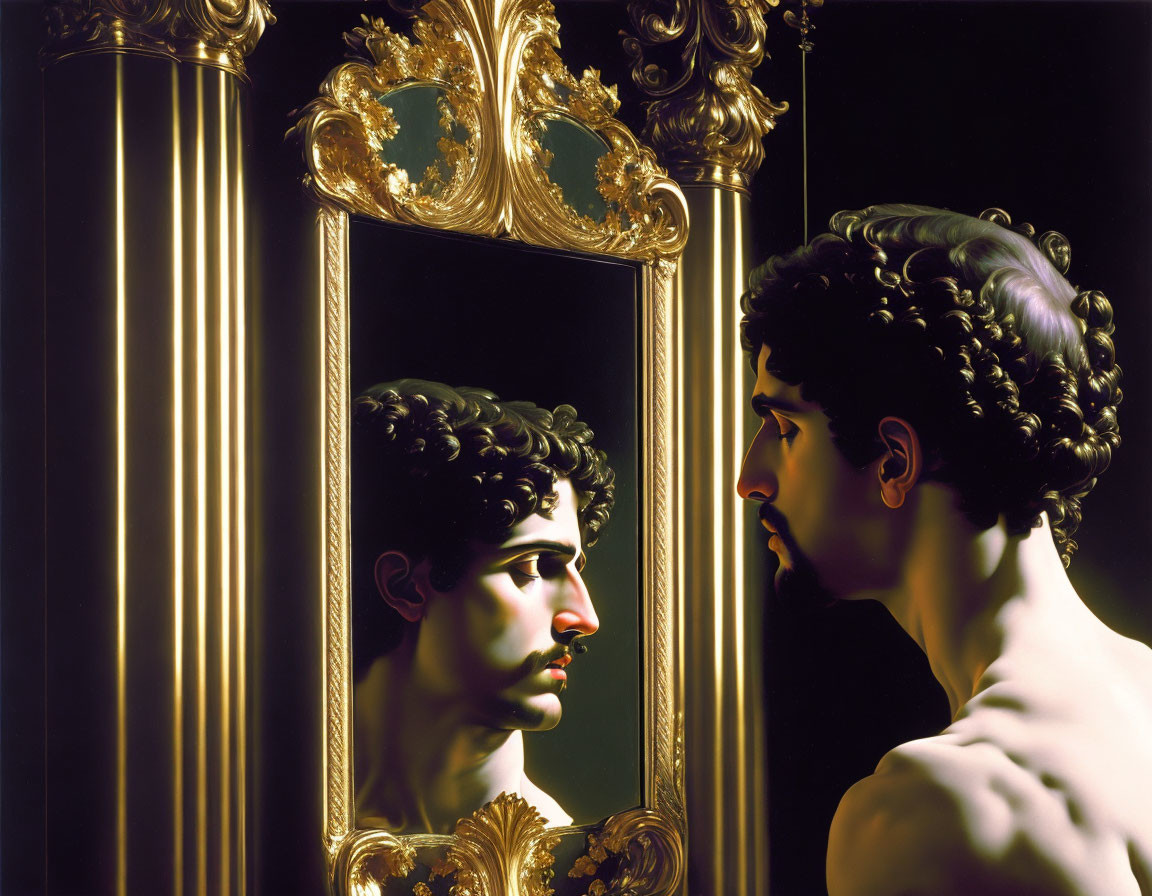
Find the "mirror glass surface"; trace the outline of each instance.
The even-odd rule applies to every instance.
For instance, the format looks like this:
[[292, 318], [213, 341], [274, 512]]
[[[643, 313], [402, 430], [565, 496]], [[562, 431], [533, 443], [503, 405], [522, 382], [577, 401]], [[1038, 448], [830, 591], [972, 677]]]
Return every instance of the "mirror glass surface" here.
[[[561, 700], [562, 716], [554, 729], [524, 732], [526, 774], [571, 816], [575, 824], [590, 823], [641, 802], [641, 559], [640, 546], [638, 320], [641, 267], [635, 263], [540, 249], [520, 244], [403, 227], [352, 217], [349, 232], [349, 353], [351, 398], [377, 383], [410, 377], [489, 390], [505, 401], [526, 400], [549, 410], [568, 403], [595, 432], [594, 445], [605, 452], [615, 473], [616, 503], [596, 545], [588, 549], [583, 578], [599, 619], [599, 631], [587, 639], [588, 653], [574, 656]], [[374, 578], [375, 550], [357, 546], [356, 531], [373, 514], [388, 512], [358, 495], [358, 462], [353, 452], [350, 483], [352, 546], [350, 589], [353, 601], [380, 600]], [[362, 685], [366, 658], [358, 649], [370, 637], [353, 626], [354, 718], [370, 704]], [[365, 739], [356, 735], [354, 763], [358, 793], [371, 761]], [[427, 732], [404, 731], [404, 738], [419, 750]]]
[[565, 116], [548, 115], [535, 118], [532, 123], [542, 154], [539, 160], [552, 183], [562, 188], [564, 202], [579, 214], [586, 216], [598, 223], [603, 221], [607, 212], [607, 206], [598, 189], [597, 163], [609, 150], [607, 143], [591, 129]]
[[388, 91], [377, 98], [385, 115], [384, 109], [390, 110], [392, 122], [388, 129], [394, 132], [392, 139], [384, 142], [378, 152], [381, 159], [407, 172], [410, 183], [418, 184], [418, 190], [422, 195], [439, 196], [445, 184], [450, 182], [453, 172], [449, 158], [451, 148], [465, 143], [469, 135], [468, 130], [457, 121], [449, 93], [436, 85], [415, 84]]

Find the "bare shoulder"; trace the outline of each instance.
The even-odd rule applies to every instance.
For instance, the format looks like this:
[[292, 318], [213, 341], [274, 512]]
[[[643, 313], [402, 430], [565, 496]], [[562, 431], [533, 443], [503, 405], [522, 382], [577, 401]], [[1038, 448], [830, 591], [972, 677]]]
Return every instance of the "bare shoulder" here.
[[556, 799], [532, 782], [525, 775], [522, 779], [520, 795], [535, 809], [544, 820], [548, 828], [572, 825], [573, 818], [560, 806]]
[[992, 896], [1000, 894], [1109, 894], [1139, 896], [1141, 891], [1132, 875], [1125, 843], [1087, 843], [1059, 794], [1044, 786], [989, 742], [960, 744], [939, 737], [906, 743], [887, 754], [874, 773], [851, 788], [841, 801], [830, 831], [827, 872], [830, 896], [949, 896], [976, 893]]

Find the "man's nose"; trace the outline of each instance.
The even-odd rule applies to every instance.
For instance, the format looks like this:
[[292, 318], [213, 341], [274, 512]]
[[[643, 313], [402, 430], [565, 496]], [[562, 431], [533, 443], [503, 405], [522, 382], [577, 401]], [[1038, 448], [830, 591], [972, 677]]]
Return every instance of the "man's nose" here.
[[771, 456], [771, 452], [765, 444], [765, 436], [762, 428], [750, 446], [744, 459], [737, 485], [738, 494], [744, 499], [760, 502], [774, 500], [777, 490], [777, 479]]
[[561, 633], [574, 631], [584, 635], [590, 635], [598, 630], [599, 622], [587, 588], [579, 572], [573, 567], [569, 567], [562, 588], [553, 621], [553, 626], [556, 632]]

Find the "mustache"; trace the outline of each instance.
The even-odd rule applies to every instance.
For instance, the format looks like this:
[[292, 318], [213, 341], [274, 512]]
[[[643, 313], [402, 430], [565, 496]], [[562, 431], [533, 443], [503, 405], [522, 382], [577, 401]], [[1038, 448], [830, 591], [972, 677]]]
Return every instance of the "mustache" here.
[[784, 570], [776, 588], [778, 596], [802, 606], [829, 607], [837, 602], [836, 596], [824, 587], [816, 570], [809, 559], [795, 542], [786, 517], [772, 504], [765, 502], [759, 506], [759, 518], [770, 526], [788, 549], [792, 562], [792, 567]]
[[790, 527], [786, 518], [775, 506], [767, 502], [762, 502], [759, 507], [758, 514], [760, 519], [769, 525], [786, 544], [792, 544]]
[[533, 672], [544, 669], [549, 664], [555, 662], [565, 656], [572, 657], [572, 651], [568, 645], [559, 643], [548, 649], [535, 651], [528, 656], [524, 665], [526, 670]]

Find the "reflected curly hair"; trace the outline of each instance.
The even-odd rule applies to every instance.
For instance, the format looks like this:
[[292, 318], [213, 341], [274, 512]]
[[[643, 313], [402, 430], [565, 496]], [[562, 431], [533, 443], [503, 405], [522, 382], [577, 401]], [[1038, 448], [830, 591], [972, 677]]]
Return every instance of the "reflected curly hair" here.
[[415, 378], [371, 386], [352, 405], [352, 468], [354, 500], [359, 508], [353, 530], [354, 629], [357, 678], [372, 660], [398, 646], [406, 623], [377, 593], [371, 567], [382, 552], [393, 549], [405, 553], [413, 565], [429, 559], [431, 584], [439, 591], [451, 590], [472, 557], [469, 542], [499, 544], [515, 524], [535, 513], [549, 514], [556, 508], [556, 480], [567, 477], [576, 492], [583, 544], [594, 545], [614, 506], [614, 476], [604, 453], [592, 447], [593, 432], [568, 404], [551, 412], [527, 402], [501, 401], [493, 393], [477, 388], [456, 388]]
[[1052, 231], [1035, 239], [1031, 225], [1014, 226], [1004, 211], [990, 208], [977, 218], [923, 206], [881, 205], [834, 215], [828, 232], [789, 254], [772, 258], [750, 276], [750, 290], [743, 296], [742, 340], [755, 369], [761, 345], [770, 346], [768, 370], [824, 409], [834, 441], [850, 463], [862, 469], [884, 453], [877, 425], [888, 414], [905, 418], [917, 429], [925, 454], [925, 478], [952, 485], [962, 511], [978, 529], [987, 529], [1003, 514], [1010, 531], [1018, 535], [1038, 524], [1040, 512], [1048, 511], [1055, 542], [1066, 567], [1077, 545], [1071, 538], [1081, 521], [1081, 503], [1108, 465], [1120, 441], [1116, 411], [1122, 397], [1119, 366], [1114, 361], [1112, 306], [1099, 291], [1077, 291], [1065, 278], [1071, 251], [1066, 239]]

